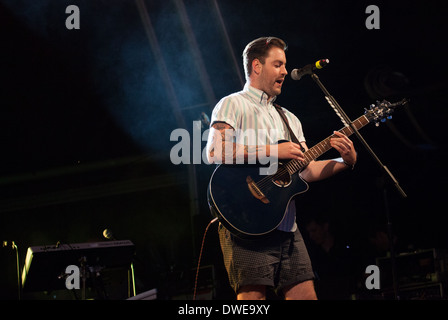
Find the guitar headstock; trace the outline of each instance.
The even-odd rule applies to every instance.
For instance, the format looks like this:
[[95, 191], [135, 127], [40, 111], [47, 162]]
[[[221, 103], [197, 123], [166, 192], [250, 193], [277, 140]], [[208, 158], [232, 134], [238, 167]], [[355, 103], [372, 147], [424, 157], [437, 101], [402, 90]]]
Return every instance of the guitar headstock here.
[[381, 122], [385, 122], [392, 118], [392, 114], [395, 108], [404, 104], [408, 103], [408, 99], [403, 99], [400, 101], [395, 103], [391, 103], [385, 100], [381, 101], [376, 101], [376, 104], [372, 104], [369, 109], [365, 108], [365, 115], [370, 122], [374, 122], [375, 126], [379, 126]]

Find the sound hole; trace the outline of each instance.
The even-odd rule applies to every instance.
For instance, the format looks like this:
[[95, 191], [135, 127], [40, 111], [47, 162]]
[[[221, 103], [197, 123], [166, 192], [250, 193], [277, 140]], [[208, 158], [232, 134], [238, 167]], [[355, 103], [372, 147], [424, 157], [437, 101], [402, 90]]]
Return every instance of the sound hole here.
[[278, 172], [274, 175], [272, 180], [274, 184], [280, 187], [287, 187], [291, 182], [291, 178], [289, 172], [283, 168], [283, 169], [278, 170]]

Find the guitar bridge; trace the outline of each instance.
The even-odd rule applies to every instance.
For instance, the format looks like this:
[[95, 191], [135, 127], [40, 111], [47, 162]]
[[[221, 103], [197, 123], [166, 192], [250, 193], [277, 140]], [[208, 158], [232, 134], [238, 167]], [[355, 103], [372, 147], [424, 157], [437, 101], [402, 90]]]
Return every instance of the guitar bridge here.
[[253, 196], [261, 201], [266, 204], [270, 202], [256, 184], [250, 176], [247, 176], [246, 181], [248, 185], [248, 187]]

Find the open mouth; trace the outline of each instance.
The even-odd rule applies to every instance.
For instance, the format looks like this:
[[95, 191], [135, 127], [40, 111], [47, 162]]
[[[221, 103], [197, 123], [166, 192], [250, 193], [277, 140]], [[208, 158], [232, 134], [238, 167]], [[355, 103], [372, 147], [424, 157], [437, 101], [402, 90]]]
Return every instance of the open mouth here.
[[284, 81], [284, 79], [279, 79], [275, 81], [277, 84], [282, 85], [282, 84]]

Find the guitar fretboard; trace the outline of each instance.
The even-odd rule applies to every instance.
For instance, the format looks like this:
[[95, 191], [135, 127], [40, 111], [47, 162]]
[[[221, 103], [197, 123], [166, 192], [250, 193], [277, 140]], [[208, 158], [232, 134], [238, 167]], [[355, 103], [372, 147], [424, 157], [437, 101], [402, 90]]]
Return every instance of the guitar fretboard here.
[[[336, 135], [331, 135], [311, 148], [307, 150], [304, 154], [305, 160], [301, 161], [295, 159], [290, 161], [285, 165], [290, 173], [292, 174], [300, 170], [308, 165], [312, 161], [316, 159], [326, 152], [331, 149], [330, 140], [332, 138]], [[351, 122], [357, 131], [369, 123], [368, 118], [364, 115]], [[353, 131], [350, 126], [346, 126], [338, 131], [348, 136], [353, 135]]]

